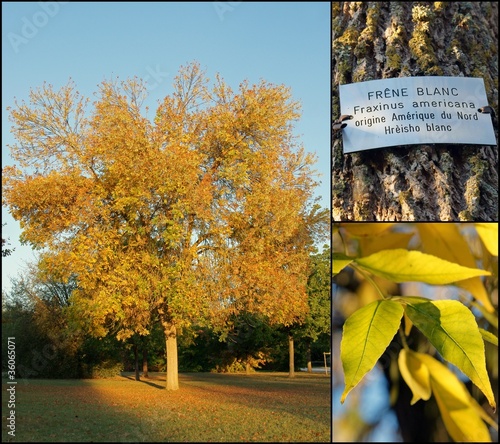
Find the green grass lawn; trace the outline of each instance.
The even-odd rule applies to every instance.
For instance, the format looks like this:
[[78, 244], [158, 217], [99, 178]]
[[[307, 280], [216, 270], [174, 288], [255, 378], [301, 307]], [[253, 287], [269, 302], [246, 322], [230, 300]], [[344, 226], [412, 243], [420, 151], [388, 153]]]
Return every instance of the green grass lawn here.
[[136, 382], [130, 374], [110, 379], [75, 380], [19, 380], [16, 387], [15, 426], [15, 437], [7, 434], [7, 419], [10, 413], [7, 407], [7, 386], [4, 379], [2, 386], [2, 442], [225, 442], [329, 442], [331, 438], [331, 400], [330, 377], [323, 374], [296, 373], [296, 378], [288, 378], [287, 373], [256, 372], [249, 375], [239, 374], [189, 373], [179, 375], [180, 390], [166, 391], [164, 374], [155, 374]]

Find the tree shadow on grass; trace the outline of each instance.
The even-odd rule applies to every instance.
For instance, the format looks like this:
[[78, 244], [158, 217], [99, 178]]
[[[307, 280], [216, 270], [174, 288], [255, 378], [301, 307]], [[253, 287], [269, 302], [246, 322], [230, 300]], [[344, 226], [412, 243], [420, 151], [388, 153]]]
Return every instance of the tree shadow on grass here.
[[289, 378], [286, 373], [273, 372], [272, 374], [258, 373], [248, 375], [242, 374], [199, 373], [195, 374], [183, 374], [179, 376], [184, 384], [202, 392], [201, 399], [216, 399], [220, 396], [233, 403], [252, 409], [258, 408], [267, 410], [273, 413], [279, 412], [296, 416], [302, 420], [309, 420], [320, 424], [324, 424], [326, 414], [330, 417], [331, 403], [331, 387], [330, 378], [323, 375], [301, 375], [297, 374], [295, 378]]
[[[165, 385], [162, 385], [154, 383], [154, 382], [143, 379], [141, 379], [145, 377], [144, 376], [137, 382], [141, 382], [158, 389], [164, 390], [166, 389]], [[120, 376], [126, 379], [130, 380], [135, 381], [135, 376], [132, 374], [130, 375], [122, 373]], [[159, 378], [157, 378], [157, 380], [162, 380]]]

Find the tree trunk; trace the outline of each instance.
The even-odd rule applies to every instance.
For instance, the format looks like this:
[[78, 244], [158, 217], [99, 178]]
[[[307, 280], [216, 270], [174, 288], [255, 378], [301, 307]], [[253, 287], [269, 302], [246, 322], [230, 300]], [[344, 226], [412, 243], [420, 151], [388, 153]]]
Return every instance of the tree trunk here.
[[[340, 116], [339, 85], [377, 79], [414, 76], [450, 76], [481, 77], [484, 81], [489, 105], [496, 111], [498, 107], [498, 5], [493, 2], [332, 2], [332, 115], [334, 119]], [[341, 136], [333, 139], [332, 168], [332, 217], [336, 221], [498, 221], [498, 147], [474, 145], [414, 145], [375, 149], [347, 154], [343, 154]]]
[[307, 341], [306, 353], [307, 367], [307, 371], [310, 373], [312, 373], [312, 369], [311, 354], [311, 342], [309, 341]]
[[289, 334], [288, 338], [289, 346], [289, 377], [291, 378], [295, 377], [295, 370], [294, 365], [295, 367], [294, 360], [294, 342], [293, 335]]
[[249, 360], [246, 360], [245, 367], [246, 373], [248, 376], [251, 372], [251, 366]]
[[146, 346], [145, 345], [143, 349], [143, 353], [142, 358], [143, 356], [142, 375], [144, 377], [148, 377], [148, 354]]
[[178, 377], [178, 364], [177, 345], [176, 326], [171, 322], [167, 322], [169, 323], [164, 323], [166, 342], [166, 358], [167, 362], [166, 377], [166, 390], [176, 390], [179, 388]]
[[138, 381], [140, 380], [139, 369], [138, 349], [136, 342], [133, 347], [134, 349], [134, 353], [135, 371], [135, 380]]

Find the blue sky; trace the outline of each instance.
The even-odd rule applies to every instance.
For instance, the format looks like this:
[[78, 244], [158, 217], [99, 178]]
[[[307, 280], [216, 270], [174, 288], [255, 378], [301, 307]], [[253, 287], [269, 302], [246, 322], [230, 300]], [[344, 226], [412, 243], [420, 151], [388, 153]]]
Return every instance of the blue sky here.
[[[147, 81], [150, 96], [146, 104], [154, 111], [158, 101], [172, 92], [173, 79], [181, 66], [197, 60], [211, 80], [218, 72], [235, 91], [244, 79], [251, 84], [261, 80], [290, 87], [293, 98], [302, 104], [302, 116], [294, 131], [306, 149], [317, 154], [318, 162], [314, 167], [321, 175], [321, 185], [316, 191], [325, 209], [330, 207], [330, 2], [2, 2], [2, 166], [12, 164], [7, 146], [13, 143], [6, 107], [13, 105], [15, 97], [18, 101], [27, 100], [30, 89], [40, 87], [44, 81], [58, 89], [72, 79], [81, 94], [92, 99], [99, 83], [117, 76], [121, 79], [137, 76]], [[2, 237], [10, 239], [11, 247], [17, 248], [12, 256], [2, 259], [2, 289], [9, 289], [10, 277], [16, 277], [26, 261], [32, 261], [34, 257], [29, 247], [19, 246], [20, 227], [2, 207]]]

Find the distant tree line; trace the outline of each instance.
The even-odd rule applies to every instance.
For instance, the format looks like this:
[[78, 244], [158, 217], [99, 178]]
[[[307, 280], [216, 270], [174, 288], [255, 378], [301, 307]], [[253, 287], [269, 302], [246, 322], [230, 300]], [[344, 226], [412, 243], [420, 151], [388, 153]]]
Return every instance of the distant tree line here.
[[[166, 372], [165, 342], [160, 322], [154, 323], [148, 336], [133, 335], [124, 342], [117, 339], [113, 332], [97, 338], [81, 330], [78, 322], [71, 318], [70, 296], [77, 283], [74, 279], [64, 284], [50, 280], [42, 280], [35, 264], [31, 265], [28, 270], [19, 277], [12, 280], [12, 290], [3, 293], [2, 314], [2, 338], [14, 337], [16, 342], [16, 369], [18, 378], [91, 378], [116, 376], [122, 371], [136, 372], [136, 379], [148, 376], [148, 372]], [[265, 371], [289, 371], [289, 350], [288, 345], [289, 329], [270, 325], [264, 317], [249, 313], [234, 315], [229, 326], [223, 330], [195, 324], [181, 331], [179, 337], [179, 372], [251, 372], [257, 369]], [[312, 256], [314, 265], [308, 281], [308, 291], [311, 310], [310, 318], [303, 324], [294, 328], [296, 343], [294, 369], [308, 368], [312, 362], [323, 362], [324, 354], [330, 350], [329, 248], [325, 246], [323, 251]], [[6, 370], [7, 362], [2, 360], [2, 371]]]

